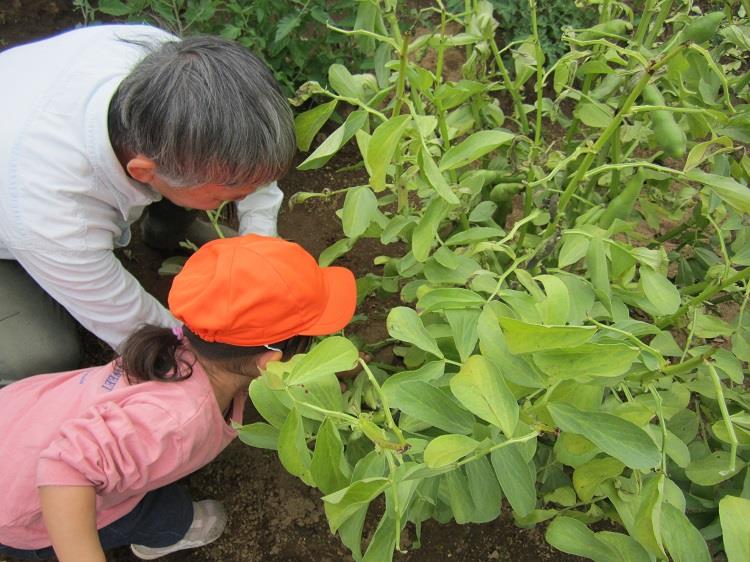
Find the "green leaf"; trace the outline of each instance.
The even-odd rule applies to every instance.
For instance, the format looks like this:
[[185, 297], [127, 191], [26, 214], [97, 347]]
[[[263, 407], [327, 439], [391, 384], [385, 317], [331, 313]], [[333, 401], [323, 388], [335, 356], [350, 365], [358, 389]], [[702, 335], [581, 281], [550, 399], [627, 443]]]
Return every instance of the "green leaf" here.
[[261, 416], [272, 425], [277, 428], [281, 427], [287, 418], [289, 412], [289, 408], [281, 400], [280, 396], [282, 392], [278, 390], [273, 390], [268, 384], [269, 379], [267, 374], [251, 381], [249, 388], [249, 396], [253, 405]]
[[479, 442], [465, 435], [457, 434], [450, 434], [437, 437], [428, 444], [424, 451], [424, 461], [427, 466], [431, 468], [440, 468], [451, 464], [462, 458], [475, 450], [478, 446]]
[[322, 127], [328, 120], [338, 104], [338, 100], [333, 100], [297, 115], [294, 121], [298, 149], [305, 152], [308, 151], [312, 142]]
[[468, 308], [479, 308], [485, 304], [486, 299], [477, 293], [468, 289], [458, 288], [437, 288], [424, 293], [419, 299], [416, 306], [425, 313], [438, 310], [462, 310]]
[[595, 458], [585, 463], [574, 470], [572, 479], [574, 488], [582, 501], [587, 502], [591, 501], [599, 485], [607, 481], [620, 475], [624, 468], [624, 464], [620, 461], [611, 457], [605, 457], [601, 458]]
[[391, 394], [391, 406], [396, 408], [407, 414], [445, 431], [450, 433], [467, 434], [472, 433], [475, 421], [472, 414], [462, 408], [451, 399], [447, 393], [424, 381], [409, 381], [403, 383], [397, 388], [393, 388]]
[[280, 430], [278, 441], [278, 453], [281, 463], [289, 473], [300, 478], [308, 485], [314, 485], [314, 481], [310, 472], [311, 455], [307, 446], [302, 419], [296, 407], [293, 406]]
[[421, 319], [413, 309], [406, 307], [395, 307], [389, 312], [386, 323], [388, 332], [393, 338], [409, 343], [440, 358], [443, 358], [443, 353], [439, 348], [436, 341], [429, 333], [426, 329]]
[[391, 482], [385, 478], [365, 478], [352, 483], [350, 486], [323, 497], [324, 507], [331, 531], [335, 533], [340, 526], [363, 506], [367, 505], [385, 490]]
[[658, 273], [649, 267], [641, 265], [640, 270], [640, 286], [649, 302], [653, 305], [659, 315], [666, 316], [674, 313], [678, 310], [681, 303], [681, 298], [678, 289], [664, 276]]
[[621, 558], [622, 562], [653, 562], [653, 558], [649, 555], [637, 541], [628, 535], [620, 533], [606, 531], [602, 531], [595, 534], [597, 538], [617, 551]]
[[479, 310], [467, 309], [469, 310], [446, 310], [445, 315], [451, 328], [453, 339], [462, 361], [465, 361], [474, 351], [476, 347], [478, 339], [477, 328], [477, 321], [480, 314]]
[[618, 459], [630, 468], [647, 469], [655, 467], [661, 461], [661, 454], [653, 441], [646, 432], [634, 424], [611, 414], [600, 412], [583, 412], [570, 405], [562, 403], [550, 403], [547, 407], [556, 425], [565, 431], [581, 435], [596, 445], [603, 451], [613, 457]]
[[623, 343], [609, 344], [587, 343], [579, 346], [533, 353], [534, 362], [540, 370], [551, 377], [558, 379], [576, 379], [582, 377], [616, 377], [624, 374], [628, 371], [640, 352], [638, 348]]
[[725, 551], [729, 562], [744, 562], [750, 559], [750, 500], [743, 498], [726, 495], [719, 503], [719, 511]]
[[499, 320], [510, 353], [517, 354], [530, 353], [540, 351], [578, 346], [588, 342], [593, 336], [596, 331], [596, 327], [570, 326], [546, 326], [528, 323], [502, 316]]
[[596, 294], [601, 303], [610, 311], [612, 307], [611, 298], [611, 290], [608, 266], [603, 240], [598, 237], [594, 237], [590, 241], [586, 259], [588, 273]]
[[603, 103], [593, 102], [584, 102], [577, 103], [577, 105], [573, 113], [582, 123], [588, 126], [598, 128], [606, 128], [611, 122], [614, 115], [612, 109], [607, 105]]
[[588, 250], [590, 237], [581, 234], [569, 233], [565, 232], [563, 236], [563, 241], [558, 258], [558, 267], [562, 269], [571, 265], [577, 262], [586, 256]]
[[706, 543], [700, 532], [688, 519], [682, 511], [668, 503], [664, 502], [662, 506], [661, 519], [661, 534], [665, 547], [675, 562], [711, 562], [711, 557]]
[[729, 470], [730, 460], [730, 453], [723, 451], [716, 451], [711, 454], [701, 459], [693, 460], [685, 471], [687, 477], [691, 481], [701, 486], [712, 486], [720, 483], [732, 477], [742, 470], [747, 465], [741, 458], [736, 458], [736, 465], [733, 471]]
[[236, 429], [239, 439], [244, 443], [253, 447], [276, 450], [279, 436], [279, 429], [269, 424], [262, 422], [256, 422], [250, 424], [244, 425]]
[[363, 88], [360, 82], [356, 80], [346, 67], [341, 64], [336, 63], [331, 65], [328, 72], [328, 77], [330, 85], [336, 92], [342, 96], [365, 101]]
[[344, 454], [344, 448], [337, 428], [330, 418], [326, 418], [321, 425], [317, 433], [315, 447], [310, 466], [310, 470], [317, 487], [325, 494], [329, 494], [346, 487], [349, 483], [349, 467]]
[[318, 262], [321, 267], [326, 267], [328, 266], [341, 256], [345, 254], [352, 249], [356, 240], [351, 238], [344, 238], [339, 240], [324, 250], [319, 257]]
[[415, 258], [420, 262], [424, 262], [428, 257], [434, 242], [436, 234], [441, 222], [447, 215], [451, 207], [443, 198], [434, 198], [428, 205], [413, 232], [412, 239], [412, 251]]
[[442, 198], [447, 202], [451, 204], [459, 204], [459, 200], [442, 174], [426, 147], [423, 145], [420, 151], [419, 156], [421, 164], [421, 170], [425, 175], [429, 183]]
[[639, 543], [657, 558], [666, 559], [667, 557], [662, 544], [661, 525], [661, 517], [663, 500], [664, 474], [655, 474], [646, 481], [640, 493], [640, 504], [634, 520], [634, 524], [630, 532]]
[[498, 371], [487, 359], [480, 355], [475, 355], [466, 360], [458, 373], [450, 380], [450, 387], [452, 392], [465, 408], [477, 416], [501, 429], [507, 438], [512, 438], [518, 421], [519, 413], [519, 408], [515, 398]]
[[582, 522], [571, 517], [559, 516], [550, 523], [544, 537], [548, 543], [562, 552], [588, 558], [597, 562], [620, 562], [621, 558], [615, 549], [600, 539]]
[[326, 138], [309, 157], [296, 167], [300, 171], [316, 169], [325, 165], [331, 157], [339, 151], [354, 135], [359, 130], [363, 127], [367, 120], [367, 112], [363, 110], [351, 112], [345, 122]]
[[275, 44], [281, 41], [301, 24], [301, 18], [297, 15], [292, 15], [290, 14], [283, 17], [278, 21], [274, 40]]
[[518, 385], [533, 388], [542, 388], [546, 386], [546, 380], [522, 357], [511, 354], [507, 347], [504, 334], [501, 329], [496, 315], [492, 310], [500, 304], [496, 302], [487, 304], [480, 315], [477, 328], [481, 353], [498, 368], [505, 379]]
[[376, 215], [378, 211], [378, 199], [369, 187], [365, 186], [359, 186], [347, 192], [342, 211], [342, 223], [344, 234], [350, 238], [357, 238], [365, 232]]
[[130, 15], [135, 10], [119, 0], [100, 0], [97, 9], [103, 13], [109, 15], [119, 17]]
[[395, 520], [390, 513], [383, 514], [383, 516], [370, 542], [361, 562], [391, 562], [396, 544], [396, 524]]
[[426, 382], [437, 379], [443, 376], [445, 371], [445, 363], [442, 361], [432, 361], [425, 364], [418, 369], [413, 371], [403, 371], [389, 376], [382, 385], [382, 390], [388, 401], [392, 402], [393, 393], [398, 392], [398, 389], [402, 383], [410, 381], [419, 380]]
[[386, 172], [398, 147], [401, 137], [412, 119], [409, 115], [400, 115], [380, 124], [374, 131], [368, 145], [366, 159], [370, 176], [370, 182], [375, 191], [383, 191], [386, 186]]
[[493, 521], [500, 515], [502, 496], [501, 488], [487, 456], [483, 456], [462, 466], [466, 473], [468, 486], [474, 507], [473, 521], [479, 523]]
[[515, 513], [521, 517], [527, 516], [535, 510], [537, 500], [535, 485], [536, 477], [535, 472], [523, 457], [517, 443], [493, 450], [491, 456], [492, 465], [503, 492]]
[[701, 183], [725, 202], [742, 213], [750, 213], [750, 188], [729, 177], [715, 174], [711, 174], [695, 169], [686, 174], [687, 178]]
[[558, 276], [548, 275], [540, 275], [534, 278], [538, 280], [544, 285], [546, 297], [542, 302], [538, 302], [536, 306], [540, 313], [544, 324], [549, 325], [563, 325], [567, 322], [570, 311], [570, 297], [568, 289], [564, 282]]
[[439, 164], [440, 171], [451, 170], [469, 164], [500, 146], [511, 141], [514, 137], [513, 133], [501, 130], [485, 130], [473, 134], [461, 143], [450, 148], [443, 156]]
[[352, 369], [355, 365], [359, 356], [357, 348], [346, 338], [339, 336], [332, 336], [326, 338], [312, 348], [310, 352], [299, 359], [295, 364], [287, 380], [288, 385], [308, 384], [327, 375]]

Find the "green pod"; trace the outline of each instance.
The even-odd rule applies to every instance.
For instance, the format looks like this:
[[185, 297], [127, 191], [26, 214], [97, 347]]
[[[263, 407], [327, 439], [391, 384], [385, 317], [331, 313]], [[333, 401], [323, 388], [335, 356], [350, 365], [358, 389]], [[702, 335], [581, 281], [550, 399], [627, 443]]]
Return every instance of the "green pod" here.
[[499, 205], [506, 203], [512, 200], [514, 195], [523, 189], [523, 185], [520, 183], [499, 183], [493, 187], [490, 193], [490, 200]]
[[591, 97], [597, 100], [603, 100], [607, 98], [619, 88], [624, 81], [624, 76], [616, 73], [612, 73], [605, 76], [601, 81], [590, 93]]
[[685, 39], [699, 43], [707, 41], [714, 36], [725, 15], [722, 11], [716, 11], [693, 19], [683, 30], [682, 34]]
[[599, 219], [598, 225], [603, 228], [609, 228], [615, 219], [626, 220], [631, 213], [644, 184], [644, 174], [639, 170], [628, 180], [620, 193], [614, 198], [609, 203]]
[[[651, 114], [652, 128], [657, 145], [669, 156], [676, 158], [680, 158], [685, 155], [687, 140], [684, 132], [675, 120], [672, 112], [664, 110], [653, 110]], [[656, 86], [650, 83], [643, 91], [642, 98], [647, 104], [660, 106], [665, 105], [664, 99]]]
[[609, 35], [623, 36], [632, 28], [632, 24], [626, 20], [618, 19], [614, 19], [593, 26], [581, 32], [579, 37], [583, 40], [593, 40]]

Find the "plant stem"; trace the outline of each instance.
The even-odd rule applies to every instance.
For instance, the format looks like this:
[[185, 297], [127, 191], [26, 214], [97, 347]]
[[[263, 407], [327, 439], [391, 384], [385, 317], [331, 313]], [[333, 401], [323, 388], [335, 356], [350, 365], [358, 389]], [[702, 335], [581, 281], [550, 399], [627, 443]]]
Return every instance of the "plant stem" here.
[[731, 419], [729, 415], [720, 379], [716, 370], [711, 362], [705, 360], [705, 364], [708, 368], [713, 384], [716, 395], [716, 399], [718, 403], [726, 429], [729, 434], [730, 445], [731, 449], [730, 456], [729, 472], [734, 472], [736, 468], [736, 461], [738, 441]]
[[511, 80], [507, 70], [504, 64], [500, 53], [493, 37], [489, 37], [488, 42], [498, 69], [502, 77], [506, 89], [510, 94], [519, 117], [522, 131], [525, 135], [530, 135], [530, 130], [528, 120], [523, 106], [523, 102], [515, 85]]
[[667, 326], [671, 325], [674, 321], [686, 313], [689, 309], [706, 301], [711, 298], [715, 294], [736, 283], [750, 278], [750, 267], [748, 267], [724, 279], [719, 283], [715, 285], [709, 285], [699, 294], [688, 302], [680, 307], [676, 313], [662, 319], [657, 323], [657, 327], [663, 329]]
[[663, 413], [663, 402], [661, 396], [653, 385], [649, 385], [648, 389], [652, 395], [655, 401], [655, 406], [661, 429], [662, 440], [661, 453], [662, 457], [661, 464], [661, 470], [666, 477], [667, 473], [667, 457], [666, 453], [667, 441], [667, 429]]
[[498, 449], [517, 443], [525, 442], [537, 437], [540, 432], [538, 431], [534, 431], [530, 433], [516, 438], [509, 439], [477, 453], [456, 463], [455, 466], [457, 468], [470, 462], [477, 460]]
[[669, 376], [673, 376], [686, 373], [697, 367], [716, 352], [718, 348], [713, 346], [710, 350], [703, 354], [692, 358], [686, 361], [674, 365], [670, 365], [662, 369], [662, 373]]
[[372, 372], [362, 358], [357, 359], [366, 373], [370, 382], [371, 383], [381, 402], [387, 425], [392, 430], [399, 440], [401, 445], [405, 445], [406, 441], [402, 432], [395, 422], [390, 409], [388, 401]]
[[673, 0], [663, 0], [659, 13], [651, 28], [642, 43], [643, 47], [650, 48], [658, 36], [671, 10]]
[[586, 173], [590, 168], [595, 158], [619, 127], [625, 116], [648, 83], [654, 73], [670, 61], [675, 56], [681, 52], [681, 45], [676, 45], [665, 54], [645, 68], [642, 75], [616, 114], [594, 144], [591, 151], [587, 154], [563, 193], [558, 204], [558, 214], [549, 224], [544, 234], [544, 238], [550, 237], [555, 231], [562, 215], [574, 193]]
[[391, 116], [392, 118], [400, 114], [401, 108], [403, 102], [406, 79], [406, 71], [408, 59], [408, 43], [409, 35], [404, 33], [401, 40], [399, 73], [398, 77], [397, 88], [395, 94], [395, 101]]

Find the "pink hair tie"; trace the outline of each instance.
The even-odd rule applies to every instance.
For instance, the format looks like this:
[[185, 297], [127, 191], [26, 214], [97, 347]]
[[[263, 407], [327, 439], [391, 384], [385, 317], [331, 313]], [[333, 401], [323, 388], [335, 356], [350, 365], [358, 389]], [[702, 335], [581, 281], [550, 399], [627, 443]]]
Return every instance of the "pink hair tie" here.
[[180, 326], [176, 326], [172, 328], [172, 333], [174, 334], [178, 341], [182, 340], [184, 336], [183, 328], [180, 324]]

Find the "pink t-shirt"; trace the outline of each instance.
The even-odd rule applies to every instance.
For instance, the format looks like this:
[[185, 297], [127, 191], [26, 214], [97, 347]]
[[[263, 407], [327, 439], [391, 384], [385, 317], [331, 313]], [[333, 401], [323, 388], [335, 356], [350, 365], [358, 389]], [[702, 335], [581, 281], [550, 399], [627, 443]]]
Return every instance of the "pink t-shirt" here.
[[[50, 546], [51, 542], [43, 522], [37, 487], [48, 485], [93, 485], [97, 495], [97, 527], [102, 528], [130, 512], [147, 492], [176, 481], [212, 461], [237, 435], [221, 414], [205, 370], [196, 362], [191, 378], [177, 382], [146, 382], [130, 385], [122, 371], [113, 362], [104, 366], [67, 372], [34, 376], [12, 384], [0, 391], [0, 544], [21, 549], [36, 549]], [[247, 393], [242, 390], [233, 401], [232, 420], [240, 424]]]

